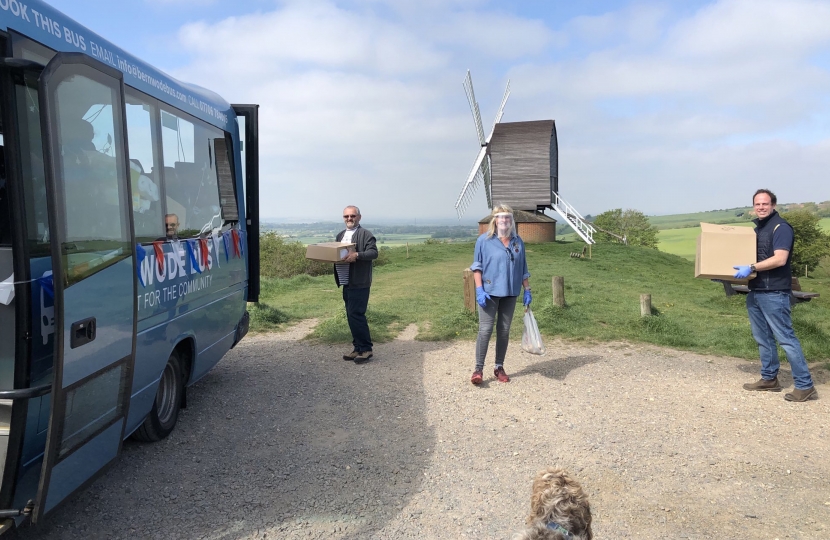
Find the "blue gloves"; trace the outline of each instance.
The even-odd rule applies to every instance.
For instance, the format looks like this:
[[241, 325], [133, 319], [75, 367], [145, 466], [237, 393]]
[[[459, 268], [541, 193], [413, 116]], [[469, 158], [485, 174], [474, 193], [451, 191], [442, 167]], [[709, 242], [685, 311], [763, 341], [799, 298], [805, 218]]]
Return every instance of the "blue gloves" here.
[[490, 295], [484, 291], [483, 286], [478, 286], [480, 287], [476, 287], [476, 301], [481, 307], [485, 307], [488, 299], [490, 299]]
[[532, 298], [530, 289], [525, 289], [524, 292], [523, 305], [528, 306], [531, 304]]
[[738, 279], [743, 279], [748, 277], [751, 273], [751, 267], [748, 265], [742, 265], [740, 266], [734, 266], [732, 267], [738, 271], [733, 276]]

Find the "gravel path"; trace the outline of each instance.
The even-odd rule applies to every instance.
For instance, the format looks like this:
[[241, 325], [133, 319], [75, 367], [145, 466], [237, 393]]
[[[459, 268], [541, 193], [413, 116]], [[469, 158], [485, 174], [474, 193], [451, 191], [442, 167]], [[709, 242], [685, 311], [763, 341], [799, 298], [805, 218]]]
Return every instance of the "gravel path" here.
[[[826, 432], [830, 401], [829, 372], [812, 366], [821, 400], [797, 404], [785, 402], [782, 393], [749, 393], [740, 384], [758, 378], [758, 363], [623, 343], [592, 345], [551, 342], [546, 357], [528, 355], [512, 342], [505, 366], [513, 381], [502, 385], [492, 378], [492, 349], [481, 388], [468, 383], [474, 356], [474, 342], [436, 343], [414, 341], [415, 328], [407, 329], [396, 341], [375, 346], [375, 360], [360, 366], [339, 359], [348, 348], [299, 341], [316, 323], [309, 320], [281, 334], [249, 336], [188, 393], [188, 409], [182, 411], [177, 429], [168, 439], [156, 444], [127, 443], [117, 465], [39, 525], [11, 535], [23, 539], [151, 538], [166, 539], [291, 539], [508, 538], [521, 527], [529, 507], [530, 483], [535, 472], [546, 465], [566, 466], [581, 482], [591, 498], [596, 538], [675, 539], [830, 539], [830, 437]], [[781, 383], [793, 384], [787, 371]]]

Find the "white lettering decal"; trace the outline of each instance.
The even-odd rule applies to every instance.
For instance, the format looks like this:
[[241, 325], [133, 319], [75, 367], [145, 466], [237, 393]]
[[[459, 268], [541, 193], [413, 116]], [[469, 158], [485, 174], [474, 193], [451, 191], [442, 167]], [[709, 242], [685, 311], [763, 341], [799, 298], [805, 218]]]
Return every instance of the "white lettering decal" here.
[[141, 270], [141, 277], [145, 287], [152, 285], [155, 273], [153, 271], [152, 265], [155, 264], [155, 256], [147, 256], [142, 262], [140, 272]]

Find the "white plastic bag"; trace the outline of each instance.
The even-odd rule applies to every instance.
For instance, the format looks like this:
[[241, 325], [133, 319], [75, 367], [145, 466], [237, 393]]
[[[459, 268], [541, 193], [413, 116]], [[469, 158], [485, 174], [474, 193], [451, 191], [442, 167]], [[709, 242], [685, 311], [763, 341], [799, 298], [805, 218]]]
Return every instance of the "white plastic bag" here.
[[545, 355], [545, 348], [542, 342], [537, 323], [535, 318], [529, 306], [524, 313], [524, 329], [522, 339], [522, 349], [527, 352], [532, 354], [541, 355]]

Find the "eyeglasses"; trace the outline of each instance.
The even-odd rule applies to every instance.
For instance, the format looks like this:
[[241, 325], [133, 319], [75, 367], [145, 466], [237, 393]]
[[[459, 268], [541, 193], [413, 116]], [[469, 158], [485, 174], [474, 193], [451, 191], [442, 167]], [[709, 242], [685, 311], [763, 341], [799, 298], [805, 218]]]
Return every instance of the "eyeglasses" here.
[[355, 214], [350, 214], [348, 215], [343, 215], [344, 220], [345, 219], [355, 218], [358, 216]]
[[166, 223], [166, 228], [175, 228], [179, 225], [176, 223]]

